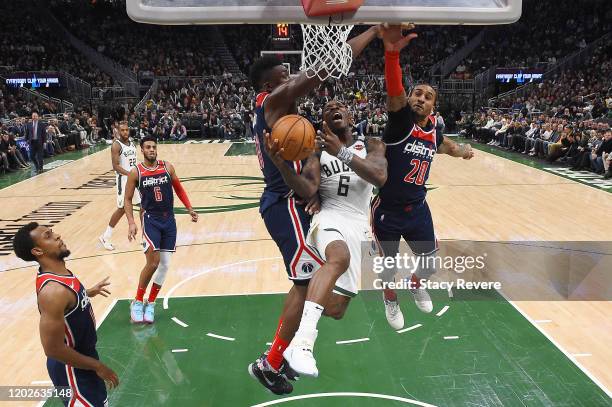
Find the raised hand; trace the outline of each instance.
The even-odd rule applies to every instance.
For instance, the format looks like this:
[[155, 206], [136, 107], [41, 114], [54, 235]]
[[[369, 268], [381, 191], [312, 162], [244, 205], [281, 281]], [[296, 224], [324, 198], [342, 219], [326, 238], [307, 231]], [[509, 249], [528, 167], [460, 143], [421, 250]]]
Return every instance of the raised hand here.
[[394, 25], [384, 24], [379, 27], [379, 31], [381, 32], [384, 45], [385, 51], [398, 52], [407, 46], [413, 39], [419, 36], [415, 33], [411, 33], [405, 36], [403, 34], [403, 30], [411, 30], [415, 28], [414, 24], [408, 24]]
[[272, 140], [271, 134], [264, 130], [264, 140], [265, 148], [266, 152], [270, 158], [277, 167], [281, 165], [285, 165], [285, 161], [282, 157], [281, 154], [283, 150], [280, 146], [277, 139]]
[[87, 293], [88, 297], [93, 297], [99, 295], [103, 295], [101, 296], [107, 297], [110, 292], [106, 287], [110, 285], [110, 282], [108, 281], [109, 277], [108, 276], [91, 288], [87, 290]]
[[317, 147], [333, 156], [337, 156], [338, 153], [343, 144], [338, 137], [338, 136], [333, 133], [329, 127], [326, 122], [323, 122], [323, 132], [319, 131], [318, 130], [316, 140], [315, 142]]

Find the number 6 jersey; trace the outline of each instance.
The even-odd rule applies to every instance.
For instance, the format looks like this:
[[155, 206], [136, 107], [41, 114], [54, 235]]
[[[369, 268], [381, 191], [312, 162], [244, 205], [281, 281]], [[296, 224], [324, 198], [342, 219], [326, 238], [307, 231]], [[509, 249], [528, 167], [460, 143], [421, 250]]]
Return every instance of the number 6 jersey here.
[[[360, 177], [347, 165], [342, 162], [337, 158], [324, 151], [320, 155], [321, 179], [319, 190], [321, 201], [321, 212], [329, 210], [340, 211], [368, 218], [370, 200], [372, 195], [373, 186], [369, 183]], [[365, 158], [367, 154], [365, 144], [361, 141], [357, 141], [347, 148], [360, 158]]]
[[173, 192], [172, 179], [166, 167], [165, 161], [158, 160], [154, 168], [148, 168], [143, 163], [139, 163], [136, 167], [138, 172], [138, 182], [137, 187], [141, 197], [141, 206], [143, 210], [150, 214], [167, 216], [173, 214], [173, 199], [174, 197]]
[[388, 163], [388, 175], [386, 183], [380, 190], [379, 195], [381, 208], [390, 210], [404, 208], [409, 205], [425, 201], [426, 189], [425, 184], [428, 178], [432, 161], [438, 147], [443, 141], [443, 133], [436, 130], [436, 120], [434, 116], [429, 116], [427, 125], [423, 129], [416, 123], [412, 108], [408, 105], [397, 112], [389, 112], [389, 122], [383, 136], [383, 141], [386, 145], [386, 151], [385, 155]]

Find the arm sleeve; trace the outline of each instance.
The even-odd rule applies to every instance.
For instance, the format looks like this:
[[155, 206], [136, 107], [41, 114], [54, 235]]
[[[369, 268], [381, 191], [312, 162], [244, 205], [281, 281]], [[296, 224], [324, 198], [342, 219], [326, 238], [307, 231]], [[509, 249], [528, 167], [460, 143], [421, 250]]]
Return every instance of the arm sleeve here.
[[382, 139], [386, 143], [395, 143], [400, 141], [405, 137], [406, 137], [412, 128], [413, 124], [412, 111], [409, 105], [407, 105], [399, 111], [393, 112], [388, 112], [388, 123], [385, 128]]
[[385, 54], [385, 80], [388, 97], [401, 96], [404, 91], [402, 76], [402, 72], [400, 64], [400, 55], [398, 50], [393, 52], [387, 51]]
[[186, 192], [183, 187], [181, 183], [178, 179], [173, 180], [172, 183], [174, 189], [177, 195], [186, 208], [191, 209], [192, 207]]

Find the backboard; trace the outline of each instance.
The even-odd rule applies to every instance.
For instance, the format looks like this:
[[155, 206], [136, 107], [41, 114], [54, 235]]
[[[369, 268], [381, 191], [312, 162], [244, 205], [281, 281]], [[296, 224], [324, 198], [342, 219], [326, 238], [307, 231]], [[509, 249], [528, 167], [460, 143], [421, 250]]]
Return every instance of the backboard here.
[[[294, 23], [325, 24], [329, 23], [329, 17], [313, 18], [306, 17], [300, 0], [126, 0], [127, 14], [137, 22], [157, 24], [236, 24], [240, 23], [255, 24]], [[419, 24], [503, 24], [515, 22], [520, 18], [522, 0], [366, 0], [357, 12], [347, 15], [338, 15], [333, 17], [332, 21], [345, 24], [365, 24], [385, 22], [413, 22]]]

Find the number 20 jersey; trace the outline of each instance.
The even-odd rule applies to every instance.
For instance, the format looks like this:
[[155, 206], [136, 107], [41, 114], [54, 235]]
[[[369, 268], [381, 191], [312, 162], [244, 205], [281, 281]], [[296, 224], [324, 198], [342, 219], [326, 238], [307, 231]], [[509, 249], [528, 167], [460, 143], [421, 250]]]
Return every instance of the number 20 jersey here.
[[388, 175], [386, 183], [379, 191], [380, 207], [386, 209], [398, 209], [425, 201], [426, 195], [426, 184], [433, 159], [438, 147], [443, 141], [442, 132], [436, 129], [436, 120], [434, 116], [429, 116], [428, 125], [422, 128], [414, 122], [414, 114], [408, 105], [398, 112], [389, 112], [389, 123], [382, 138], [386, 145], [386, 151], [385, 155], [388, 163]]
[[[352, 169], [337, 158], [331, 155], [326, 152], [322, 152], [320, 157], [321, 175], [321, 180], [319, 190], [321, 201], [321, 212], [332, 210], [346, 212], [368, 219], [369, 207], [372, 194], [373, 186], [369, 183], [357, 175]], [[365, 158], [367, 154], [365, 144], [361, 141], [357, 141], [347, 149], [351, 150], [358, 157]]]

